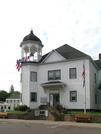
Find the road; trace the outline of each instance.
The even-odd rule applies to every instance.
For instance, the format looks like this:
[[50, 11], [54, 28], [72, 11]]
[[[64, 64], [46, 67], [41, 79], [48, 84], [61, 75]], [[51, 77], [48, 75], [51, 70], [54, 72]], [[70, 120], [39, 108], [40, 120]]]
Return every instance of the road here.
[[1, 121], [0, 119], [0, 134], [101, 134], [101, 128], [85, 126], [79, 126], [67, 124], [66, 126], [66, 124], [50, 123], [43, 123], [42, 121], [40, 122], [33, 122], [27, 121], [27, 120], [22, 122], [18, 121], [11, 121], [3, 120]]

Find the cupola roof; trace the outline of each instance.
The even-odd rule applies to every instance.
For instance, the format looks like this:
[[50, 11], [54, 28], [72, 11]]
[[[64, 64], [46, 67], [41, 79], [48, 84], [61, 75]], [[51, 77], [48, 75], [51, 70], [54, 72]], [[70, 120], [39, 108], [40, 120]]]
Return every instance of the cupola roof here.
[[24, 45], [28, 43], [30, 43], [37, 42], [39, 46], [40, 45], [42, 48], [43, 46], [42, 41], [35, 35], [34, 34], [32, 29], [29, 34], [24, 37], [22, 42], [21, 42], [20, 46], [21, 48], [23, 44]]
[[35, 35], [34, 34], [32, 29], [30, 32], [30, 34], [29, 34], [23, 38], [23, 42], [26, 41], [37, 41], [41, 43], [42, 43], [40, 39]]

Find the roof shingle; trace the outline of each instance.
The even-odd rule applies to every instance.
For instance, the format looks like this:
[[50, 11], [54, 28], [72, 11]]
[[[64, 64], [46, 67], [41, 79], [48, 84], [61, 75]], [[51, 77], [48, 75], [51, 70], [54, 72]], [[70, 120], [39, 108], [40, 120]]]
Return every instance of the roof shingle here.
[[[85, 57], [90, 58], [90, 56], [72, 47], [66, 44], [56, 49], [55, 50], [65, 58], [68, 59], [72, 59], [81, 58]], [[41, 62], [46, 58], [49, 53], [48, 53], [44, 55], [43, 55], [41, 60], [39, 61]]]
[[72, 59], [84, 57], [91, 57], [86, 54], [70, 46], [66, 44], [62, 46], [56, 49], [56, 51], [60, 53], [61, 55], [67, 59]]

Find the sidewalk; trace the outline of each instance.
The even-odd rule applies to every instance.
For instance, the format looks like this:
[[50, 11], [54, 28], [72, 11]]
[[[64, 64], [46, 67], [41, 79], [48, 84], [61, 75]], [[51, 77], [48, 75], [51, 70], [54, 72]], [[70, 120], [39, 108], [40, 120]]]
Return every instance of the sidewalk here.
[[82, 123], [72, 122], [68, 122], [64, 121], [66, 122], [62, 121], [63, 122], [57, 121], [59, 122], [54, 121], [40, 120], [26, 120], [12, 119], [0, 119], [0, 123], [10, 123], [8, 122], [13, 123], [24, 123], [39, 124], [50, 125], [65, 126], [71, 126], [82, 127], [97, 128], [101, 128], [101, 124], [99, 123]]

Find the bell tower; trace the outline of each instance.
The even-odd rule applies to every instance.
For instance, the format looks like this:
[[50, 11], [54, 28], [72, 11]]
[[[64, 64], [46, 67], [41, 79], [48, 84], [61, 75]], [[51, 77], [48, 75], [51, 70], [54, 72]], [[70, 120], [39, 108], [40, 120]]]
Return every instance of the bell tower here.
[[[21, 49], [21, 82], [22, 98], [22, 104], [25, 105], [26, 105], [32, 109], [35, 108], [37, 108], [39, 104], [39, 100], [38, 95], [39, 95], [38, 84], [38, 67], [40, 60], [42, 57], [42, 51], [43, 45], [40, 39], [35, 35], [34, 34], [32, 30], [31, 30], [29, 34], [23, 38], [23, 40], [20, 45]], [[33, 100], [33, 95], [34, 97], [35, 100]]]
[[21, 54], [21, 59], [26, 58], [23, 60], [30, 61], [34, 61], [39, 62], [42, 56], [42, 51], [43, 45], [40, 39], [35, 35], [34, 34], [32, 29], [30, 32], [30, 34], [29, 34], [23, 38], [23, 40], [20, 45], [21, 49], [22, 47]]

